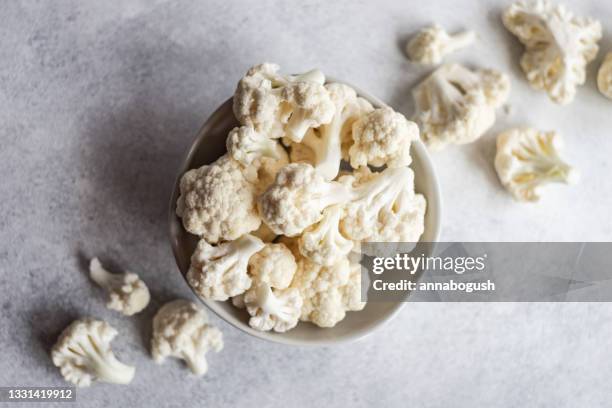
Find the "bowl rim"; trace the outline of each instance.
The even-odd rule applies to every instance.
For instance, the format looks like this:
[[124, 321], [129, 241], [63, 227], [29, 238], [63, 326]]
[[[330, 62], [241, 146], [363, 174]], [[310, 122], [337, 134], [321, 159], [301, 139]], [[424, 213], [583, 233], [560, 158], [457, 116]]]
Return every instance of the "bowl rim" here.
[[[232, 103], [233, 97], [230, 97], [215, 109], [199, 129], [180, 165], [173, 187], [169, 204], [168, 229], [172, 251], [179, 272], [196, 298], [220, 318], [241, 331], [257, 338], [275, 343], [296, 346], [326, 346], [357, 341], [375, 332], [393, 319], [406, 305], [407, 301], [395, 302], [395, 308], [385, 316], [367, 327], [353, 333], [344, 335], [335, 339], [325, 338], [314, 340], [304, 340], [287, 337], [271, 332], [258, 331], [226, 312], [218, 301], [203, 299], [197, 295], [187, 280], [181, 266], [181, 257], [178, 252], [178, 243], [174, 240], [176, 224], [183, 228], [182, 223], [176, 220], [175, 206], [178, 195], [181, 176], [189, 169], [194, 156], [204, 141], [208, 125], [227, 110], [227, 105]], [[424, 172], [428, 174], [431, 197], [428, 197], [427, 210], [432, 217], [431, 234], [434, 245], [439, 240], [441, 229], [442, 200], [439, 181], [430, 156], [422, 140], [418, 139], [411, 143], [418, 157]], [[376, 97], [345, 81], [340, 81], [331, 76], [326, 76], [326, 83], [341, 83], [349, 86], [355, 90], [358, 96], [362, 97], [376, 107], [390, 107]]]

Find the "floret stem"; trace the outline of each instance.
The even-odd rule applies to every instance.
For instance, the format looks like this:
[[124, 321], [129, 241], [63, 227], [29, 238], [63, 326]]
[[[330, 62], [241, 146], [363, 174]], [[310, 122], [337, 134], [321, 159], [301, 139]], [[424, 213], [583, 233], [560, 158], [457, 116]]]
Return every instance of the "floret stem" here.
[[310, 127], [310, 122], [305, 119], [306, 115], [306, 111], [302, 109], [297, 109], [293, 111], [286, 127], [287, 135], [291, 140], [298, 143], [301, 142], [304, 136]]
[[181, 354], [182, 358], [193, 373], [197, 376], [201, 376], [207, 372], [208, 366], [205, 358], [194, 355], [196, 353], [190, 353], [183, 351]]
[[395, 199], [405, 187], [404, 183], [410, 178], [409, 169], [402, 167], [400, 168], [388, 169], [383, 172], [381, 176], [367, 182], [357, 188], [353, 189], [352, 193], [353, 197], [352, 201], [362, 201], [367, 212], [366, 219], [372, 219], [384, 207], [392, 204]]
[[304, 73], [291, 77], [291, 81], [295, 81], [312, 82], [322, 85], [325, 83], [325, 77], [322, 71], [317, 69], [313, 69]]
[[319, 207], [322, 210], [328, 207], [333, 205], [340, 204], [348, 202], [351, 198], [352, 194], [348, 188], [342, 184], [337, 182], [328, 182], [322, 190], [318, 201]]
[[455, 51], [468, 46], [475, 41], [476, 37], [475, 31], [467, 30], [450, 36], [450, 40], [445, 47], [447, 52]]
[[97, 257], [94, 257], [90, 262], [89, 271], [90, 269], [90, 276], [93, 281], [101, 287], [105, 288], [110, 289], [118, 285], [121, 286], [122, 276], [110, 272], [104, 268]]
[[87, 358], [89, 358], [96, 377], [100, 380], [105, 382], [121, 384], [127, 384], [131, 382], [135, 374], [135, 368], [122, 363], [118, 360], [111, 351], [103, 352], [97, 343], [102, 344], [100, 340], [93, 339], [90, 335], [86, 340], [78, 343], [84, 353]]

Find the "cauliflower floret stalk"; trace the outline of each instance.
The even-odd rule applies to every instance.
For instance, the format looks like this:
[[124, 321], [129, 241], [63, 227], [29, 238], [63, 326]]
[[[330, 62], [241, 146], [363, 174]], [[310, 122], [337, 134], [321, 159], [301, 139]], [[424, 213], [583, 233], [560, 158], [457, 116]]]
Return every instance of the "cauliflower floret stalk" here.
[[285, 332], [293, 328], [297, 325], [301, 313], [302, 303], [302, 298], [298, 290], [293, 288], [278, 290], [273, 290], [269, 284], [264, 282], [257, 282], [255, 287], [246, 292], [244, 299], [244, 303], [248, 312], [252, 316], [249, 320], [249, 325], [254, 328], [261, 331], [268, 331], [272, 329], [277, 332]]
[[226, 140], [226, 144], [229, 156], [236, 161], [243, 165], [243, 173], [248, 181], [256, 185], [257, 192], [263, 191], [270, 184], [274, 181], [276, 175], [280, 169], [289, 163], [288, 155], [286, 151], [277, 140], [271, 139], [265, 135], [248, 126], [242, 126], [233, 129], [229, 134]]
[[506, 75], [494, 70], [482, 70], [472, 71], [458, 64], [446, 64], [439, 68], [414, 89], [413, 94], [416, 105], [415, 120], [421, 130], [421, 136], [430, 149], [436, 150], [443, 148], [449, 143], [462, 144], [473, 142], [492, 126], [495, 120], [495, 108], [501, 106], [507, 99], [510, 87], [509, 79]]
[[204, 310], [193, 303], [186, 300], [175, 300], [162, 306], [153, 319], [153, 331], [151, 343], [151, 351], [153, 359], [160, 365], [168, 356], [184, 360], [193, 373], [197, 376], [202, 376], [208, 371], [208, 365], [206, 359], [207, 352], [211, 350], [219, 353], [223, 348], [223, 337], [221, 331], [209, 324], [208, 317]]
[[550, 183], [559, 183], [572, 184], [576, 182], [578, 178], [577, 172], [560, 158], [559, 153], [562, 147], [562, 138], [555, 132], [542, 132], [529, 128], [520, 128], [507, 131], [499, 135], [497, 141], [497, 152], [495, 160], [495, 167], [502, 183], [518, 201], [539, 201], [541, 188]]
[[137, 274], [129, 272], [121, 274], [117, 274], [111, 273], [105, 269], [97, 258], [93, 258], [90, 262], [89, 268], [91, 279], [109, 292], [109, 300], [106, 306], [110, 309], [118, 311], [125, 315], [130, 316], [140, 312], [147, 306], [150, 300], [150, 293], [145, 283], [139, 278]]
[[330, 206], [347, 202], [351, 197], [347, 187], [337, 182], [327, 182], [311, 165], [304, 163], [292, 163], [282, 169], [278, 174], [274, 183], [260, 197], [258, 203], [261, 217], [271, 230], [280, 235], [285, 235], [291, 237], [299, 235], [304, 229], [320, 220], [323, 216], [322, 211]]
[[503, 22], [506, 28], [524, 44], [526, 49], [521, 59], [520, 64], [531, 86], [539, 90], [545, 90], [553, 101], [560, 104], [570, 103], [575, 97], [577, 86], [585, 82], [587, 64], [596, 58], [598, 50], [597, 42], [602, 38], [602, 28], [599, 22], [589, 18], [576, 17], [562, 5], [555, 5], [547, 0], [528, 0], [515, 2], [503, 13]]
[[[330, 123], [323, 125], [317, 130], [309, 129], [301, 144], [308, 148], [312, 155], [312, 164], [323, 176], [328, 181], [335, 179], [338, 174], [342, 157], [342, 144], [346, 141], [351, 139], [352, 125], [360, 116], [372, 110], [371, 104], [359, 97], [353, 89], [343, 84], [334, 83], [325, 85], [335, 106], [335, 113]], [[296, 160], [308, 157], [301, 152], [301, 146], [293, 144], [292, 151], [296, 151]]]
[[258, 237], [247, 234], [236, 240], [213, 246], [204, 240], [200, 240], [194, 253], [191, 258], [191, 265], [187, 275], [187, 280], [196, 293], [203, 298], [223, 301], [243, 293], [250, 287], [252, 282], [247, 272], [249, 258], [264, 247], [264, 243]]
[[180, 182], [180, 195], [177, 201], [176, 213], [182, 220], [184, 228], [191, 233], [200, 236], [208, 242], [213, 244], [223, 240], [233, 240], [245, 234], [258, 229], [261, 221], [257, 213], [256, 202], [256, 186], [247, 179], [242, 165], [228, 155], [224, 155], [210, 165], [206, 165], [196, 169], [190, 170], [183, 175]]
[[353, 241], [344, 237], [340, 231], [340, 221], [344, 214], [343, 206], [335, 205], [324, 210], [322, 220], [318, 223], [306, 229], [299, 239], [299, 249], [302, 255], [321, 265], [330, 266], [347, 256], [354, 246]]
[[434, 25], [423, 29], [406, 44], [406, 51], [411, 61], [423, 64], [439, 64], [447, 54], [468, 46], [474, 42], [476, 36], [473, 31], [464, 31], [450, 36], [440, 25]]
[[612, 100], [612, 51], [606, 55], [606, 56], [603, 62], [598, 71], [597, 82], [598, 88], [601, 93], [608, 98]]
[[284, 75], [278, 74], [279, 66], [271, 63], [264, 63], [250, 68], [245, 76], [239, 82], [233, 100], [233, 109], [236, 117], [241, 124], [252, 126], [257, 130], [268, 135], [273, 138], [283, 137], [287, 131], [288, 136], [295, 140], [300, 141], [309, 126], [317, 126], [330, 120], [333, 112], [329, 113], [330, 101], [323, 86], [325, 78], [321, 71], [313, 70], [297, 76]]
[[409, 165], [411, 161], [410, 150], [411, 142], [419, 138], [419, 129], [415, 123], [407, 120], [401, 113], [396, 112], [389, 108], [379, 108], [362, 117], [353, 124], [352, 132], [353, 144], [349, 149], [350, 164], [354, 168], [369, 165], [380, 167], [385, 165], [389, 167], [401, 167]]
[[110, 344], [117, 334], [116, 330], [107, 323], [103, 321], [87, 318], [80, 320], [76, 320], [62, 332], [57, 342], [53, 347], [51, 353], [53, 363], [60, 368], [61, 373], [67, 381], [71, 382], [80, 387], [85, 387], [91, 385], [92, 381], [97, 380], [110, 383], [127, 384], [131, 382], [135, 374], [135, 368], [124, 364], [117, 360], [111, 348]]
[[[345, 205], [345, 214], [340, 223], [341, 231], [343, 235], [355, 241], [371, 240], [375, 241], [398, 240], [395, 238], [413, 238], [412, 242], [416, 242], [422, 231], [421, 222], [406, 223], [414, 218], [421, 219], [424, 215], [424, 198], [415, 199], [414, 188], [414, 174], [409, 167], [395, 168], [389, 168], [377, 173], [373, 173], [365, 167], [350, 175], [342, 176], [339, 181], [351, 186], [352, 201]], [[414, 231], [410, 232], [413, 227]]]

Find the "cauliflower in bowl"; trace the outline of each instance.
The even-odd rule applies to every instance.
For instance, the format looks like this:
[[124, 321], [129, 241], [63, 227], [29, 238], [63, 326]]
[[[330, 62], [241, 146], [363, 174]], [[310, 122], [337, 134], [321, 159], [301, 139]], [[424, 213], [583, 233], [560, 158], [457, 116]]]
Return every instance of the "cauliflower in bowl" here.
[[[265, 63], [251, 67], [239, 83], [233, 101], [233, 111], [240, 125], [229, 132], [226, 143], [227, 153], [213, 163], [188, 171], [182, 176], [176, 214], [181, 218], [185, 230], [200, 237], [186, 277], [196, 294], [205, 300], [226, 301], [243, 310], [251, 327], [260, 331], [286, 332], [304, 321], [322, 328], [335, 327], [350, 312], [358, 312], [366, 306], [361, 294], [362, 268], [354, 257], [365, 241], [390, 242], [402, 240], [418, 241], [424, 229], [426, 199], [414, 191], [414, 174], [411, 169], [411, 144], [420, 137], [417, 125], [389, 107], [375, 108], [348, 85], [328, 82], [320, 71], [312, 70], [300, 75], [281, 75], [278, 65]], [[484, 97], [496, 98], [495, 92], [504, 93], [491, 87], [481, 91]]]

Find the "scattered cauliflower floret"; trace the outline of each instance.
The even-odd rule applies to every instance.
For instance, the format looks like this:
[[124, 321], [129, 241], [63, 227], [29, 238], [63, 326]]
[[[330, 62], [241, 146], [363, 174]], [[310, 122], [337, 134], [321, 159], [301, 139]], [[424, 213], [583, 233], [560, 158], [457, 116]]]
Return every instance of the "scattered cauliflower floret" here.
[[182, 218], [184, 228], [189, 232], [200, 236], [210, 243], [216, 243], [222, 240], [233, 240], [258, 228], [261, 222], [257, 212], [255, 195], [256, 191], [255, 185], [247, 180], [243, 171], [242, 165], [225, 154], [210, 165], [187, 171], [180, 180], [180, 195], [177, 202], [177, 215]]
[[379, 108], [361, 117], [353, 124], [352, 135], [354, 143], [349, 149], [350, 164], [354, 168], [369, 165], [380, 167], [385, 165], [389, 167], [401, 167], [409, 165], [411, 161], [410, 150], [411, 142], [419, 138], [419, 129], [415, 123], [407, 120], [402, 114], [394, 111], [390, 108]]
[[352, 88], [343, 84], [334, 83], [325, 85], [335, 106], [335, 113], [331, 122], [315, 130], [308, 131], [301, 144], [293, 144], [291, 148], [292, 154], [292, 161], [305, 162], [311, 163], [323, 176], [328, 181], [335, 179], [338, 174], [342, 157], [342, 143], [352, 143], [351, 137], [353, 124], [360, 116], [373, 110], [371, 104], [358, 96]]
[[261, 331], [266, 331], [273, 330], [277, 332], [285, 332], [295, 327], [298, 323], [301, 312], [302, 304], [302, 298], [299, 291], [295, 288], [279, 289], [273, 289], [268, 283], [262, 282], [258, 282], [244, 294], [244, 303], [248, 312], [252, 316], [249, 320], [249, 325], [254, 328]]
[[208, 366], [206, 359], [207, 352], [211, 350], [219, 353], [223, 348], [223, 336], [220, 330], [210, 325], [206, 312], [195, 304], [186, 300], [180, 299], [167, 303], [160, 308], [153, 320], [153, 331], [151, 343], [151, 354], [156, 363], [161, 364], [168, 356], [184, 360], [193, 373], [198, 376], [202, 376], [207, 372]]
[[494, 70], [481, 70], [473, 71], [458, 64], [445, 64], [436, 70], [413, 90], [413, 95], [416, 105], [415, 119], [421, 131], [421, 137], [430, 149], [437, 150], [443, 148], [449, 143], [462, 144], [473, 142], [485, 133], [493, 124], [495, 120], [495, 109], [503, 104], [507, 99], [509, 93], [510, 85], [507, 75]]
[[340, 222], [344, 214], [344, 210], [342, 206], [337, 205], [326, 208], [323, 212], [323, 217], [320, 222], [307, 228], [301, 236], [298, 241], [301, 254], [316, 263], [323, 265], [330, 266], [347, 256], [354, 246], [353, 241], [344, 237], [340, 231]]
[[555, 132], [543, 132], [529, 128], [519, 128], [509, 130], [500, 134], [497, 140], [497, 152], [495, 160], [495, 167], [502, 183], [511, 194], [519, 201], [539, 201], [541, 189], [544, 185], [555, 182], [570, 184], [577, 181], [577, 172], [559, 157], [559, 152], [562, 147], [562, 138]]
[[90, 262], [89, 268], [91, 279], [109, 292], [109, 300], [106, 306], [110, 309], [118, 311], [125, 315], [130, 316], [140, 312], [147, 306], [150, 300], [150, 293], [145, 283], [139, 278], [137, 274], [129, 272], [121, 274], [115, 274], [111, 273], [105, 269], [97, 258], [93, 258]]
[[533, 88], [546, 91], [553, 101], [560, 104], [568, 104], [574, 99], [577, 86], [585, 82], [587, 64], [596, 57], [598, 50], [597, 42], [602, 38], [602, 28], [599, 22], [589, 18], [576, 17], [562, 5], [554, 5], [550, 0], [521, 0], [510, 5], [503, 14], [503, 22], [506, 28], [524, 44], [525, 48], [520, 64], [529, 82]]
[[203, 298], [223, 301], [231, 297], [244, 293], [251, 285], [251, 279], [247, 272], [249, 258], [264, 247], [264, 243], [259, 239], [247, 233], [238, 239], [213, 246], [204, 240], [200, 240], [191, 258], [191, 265], [187, 275], [187, 280], [197, 294]]
[[259, 199], [259, 208], [262, 219], [272, 231], [280, 235], [295, 236], [300, 234], [303, 230], [321, 219], [323, 210], [329, 206], [346, 202], [350, 197], [348, 189], [343, 185], [337, 182], [327, 182], [311, 165], [303, 163], [293, 163], [286, 166], [279, 172], [275, 181]]
[[51, 350], [51, 354], [54, 365], [60, 368], [62, 376], [68, 381], [79, 387], [89, 387], [93, 381], [97, 380], [110, 383], [127, 384], [131, 382], [135, 374], [135, 368], [124, 364], [117, 360], [111, 348], [110, 344], [117, 334], [116, 330], [107, 323], [103, 321], [88, 318], [80, 320], [76, 320], [64, 330]]
[[473, 31], [465, 31], [454, 35], [450, 35], [438, 24], [424, 28], [420, 31], [414, 37], [410, 39], [406, 46], [406, 51], [410, 60], [422, 64], [438, 64], [442, 62], [443, 57], [452, 52], [468, 46], [474, 42], [476, 36]]
[[285, 136], [286, 131], [289, 137], [297, 141], [301, 140], [308, 127], [317, 126], [330, 120], [333, 113], [328, 110], [333, 108], [323, 86], [325, 79], [324, 75], [318, 70], [313, 70], [297, 76], [285, 76], [278, 73], [279, 65], [268, 63], [264, 63], [250, 68], [247, 73], [239, 82], [233, 100], [233, 108], [235, 116], [241, 124], [250, 126], [272, 138], [279, 138]]
[[612, 99], [612, 52], [609, 52], [606, 56], [602, 64], [599, 69], [597, 79], [597, 83], [599, 91], [605, 96], [610, 99]]

